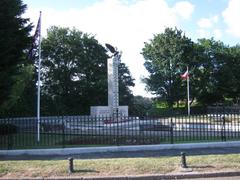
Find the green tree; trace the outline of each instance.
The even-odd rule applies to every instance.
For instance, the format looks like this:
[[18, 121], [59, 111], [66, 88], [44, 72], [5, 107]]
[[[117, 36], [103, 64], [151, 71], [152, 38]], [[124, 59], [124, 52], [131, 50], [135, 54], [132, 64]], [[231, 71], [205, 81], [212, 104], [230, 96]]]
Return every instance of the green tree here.
[[153, 107], [153, 102], [150, 98], [139, 96], [134, 96], [134, 99], [133, 104], [131, 108], [132, 114], [136, 116], [143, 117], [150, 115], [149, 112]]
[[[107, 105], [107, 61], [108, 57], [105, 48], [98, 43], [94, 36], [89, 35], [75, 29], [57, 27], [53, 26], [48, 31], [47, 37], [42, 42], [42, 51], [43, 63], [42, 70], [43, 74], [42, 101], [43, 112], [52, 114], [58, 112], [65, 114], [84, 114], [89, 113], [90, 106], [97, 105]], [[120, 97], [120, 103], [121, 101], [121, 97], [130, 96], [132, 95], [127, 86], [131, 86], [133, 85], [131, 77], [127, 68], [124, 64], [121, 64], [119, 72], [120, 79], [120, 89], [124, 90]]]
[[198, 76], [199, 80], [197, 91], [198, 91], [197, 98], [199, 102], [205, 105], [212, 104], [216, 102], [220, 102], [224, 100], [224, 94], [226, 93], [226, 89], [227, 85], [225, 82], [229, 78], [229, 75], [231, 75], [226, 73], [228, 68], [229, 68], [226, 63], [227, 62], [229, 58], [228, 47], [223, 44], [223, 43], [219, 41], [215, 41], [214, 39], [199, 39], [196, 46], [198, 47], [196, 51], [198, 52], [199, 72]]
[[1, 0], [0, 3], [0, 52], [0, 111], [6, 111], [11, 109], [17, 102], [20, 98], [23, 92], [26, 85], [31, 78], [33, 69], [32, 66], [27, 64], [26, 55], [26, 49], [29, 47], [31, 39], [29, 36], [29, 32], [31, 31], [32, 27], [28, 22], [30, 20], [20, 17], [25, 11], [26, 7], [21, 0]]
[[193, 58], [193, 52], [194, 46], [192, 41], [184, 35], [182, 31], [177, 29], [166, 28], [164, 33], [155, 35], [153, 39], [149, 43], [145, 43], [145, 45], [142, 51], [145, 61], [144, 65], [150, 74], [149, 78], [145, 78], [144, 81], [147, 85], [147, 89], [160, 97], [168, 102], [169, 107], [173, 107], [173, 103], [185, 97], [185, 85], [180, 78], [180, 73], [183, 73], [186, 69], [187, 64], [191, 70], [191, 66]]
[[[122, 105], [126, 105], [130, 106], [129, 109], [130, 114], [131, 112], [131, 106], [133, 105], [133, 101], [134, 97], [130, 88], [128, 87], [132, 87], [135, 86], [134, 81], [128, 68], [124, 63], [120, 63], [119, 68], [119, 104]], [[106, 74], [105, 77], [106, 79]]]
[[225, 60], [222, 64], [224, 65], [220, 67], [219, 74], [218, 80], [219, 79], [218, 84], [219, 82], [219, 88], [223, 94], [225, 98], [229, 98], [233, 100], [233, 103], [238, 104], [239, 104], [240, 96], [240, 80], [239, 82], [240, 76], [239, 70], [240, 68], [240, 45], [236, 45], [236, 46], [225, 48], [224, 54]]

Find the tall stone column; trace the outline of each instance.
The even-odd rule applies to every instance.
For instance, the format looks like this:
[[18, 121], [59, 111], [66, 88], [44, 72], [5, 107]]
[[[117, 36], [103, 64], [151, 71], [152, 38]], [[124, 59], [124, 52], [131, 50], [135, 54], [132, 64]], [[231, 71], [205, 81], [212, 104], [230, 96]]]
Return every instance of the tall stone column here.
[[112, 58], [108, 59], [108, 105], [110, 108], [113, 116], [117, 115], [119, 106], [119, 86], [118, 71], [118, 67], [120, 62], [121, 54], [118, 52], [116, 52]]
[[119, 86], [118, 69], [120, 62], [121, 56], [121, 52], [117, 51], [114, 47], [109, 44], [105, 44], [107, 48], [111, 54], [110, 58], [109, 58], [107, 63], [108, 69], [108, 106], [91, 106], [91, 116], [102, 116], [109, 117], [109, 116], [113, 117], [124, 116], [128, 116], [128, 106], [119, 106]]

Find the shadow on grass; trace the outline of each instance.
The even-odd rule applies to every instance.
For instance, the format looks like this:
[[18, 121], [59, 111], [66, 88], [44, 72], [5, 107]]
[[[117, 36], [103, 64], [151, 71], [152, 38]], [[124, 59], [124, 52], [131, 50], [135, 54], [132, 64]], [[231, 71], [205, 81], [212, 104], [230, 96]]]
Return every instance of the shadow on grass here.
[[196, 166], [192, 165], [194, 166], [188, 166], [189, 168], [196, 169], [205, 169], [210, 168], [214, 168], [216, 167], [209, 165], [207, 165], [203, 166], [205, 165], [200, 165]]
[[100, 171], [98, 171], [90, 169], [75, 169], [77, 170], [74, 169], [73, 173], [100, 173]]

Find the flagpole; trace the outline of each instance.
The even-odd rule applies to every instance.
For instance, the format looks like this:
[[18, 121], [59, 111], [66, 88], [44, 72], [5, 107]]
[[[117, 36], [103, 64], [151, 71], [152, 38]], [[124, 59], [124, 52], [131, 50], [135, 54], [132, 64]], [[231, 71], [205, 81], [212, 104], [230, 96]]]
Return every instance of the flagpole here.
[[[187, 104], [188, 104], [188, 116], [190, 116], [190, 92], [189, 92], [189, 75], [187, 76]], [[188, 66], [187, 66], [187, 72], [188, 72]], [[189, 73], [188, 73], [189, 74]]]
[[38, 81], [37, 85], [38, 83], [37, 94], [37, 141], [40, 142], [40, 90], [41, 86], [40, 85], [41, 67], [41, 16], [42, 12], [40, 10], [40, 21], [39, 36], [39, 53], [38, 68]]

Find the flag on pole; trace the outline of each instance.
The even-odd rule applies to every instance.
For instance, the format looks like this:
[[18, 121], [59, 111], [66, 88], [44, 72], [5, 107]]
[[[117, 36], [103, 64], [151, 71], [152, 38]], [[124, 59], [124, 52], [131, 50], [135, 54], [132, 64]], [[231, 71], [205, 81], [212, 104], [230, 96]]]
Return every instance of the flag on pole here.
[[40, 120], [41, 122], [40, 117], [40, 90], [41, 92], [40, 87], [41, 89], [40, 85], [41, 77], [40, 79], [41, 73], [41, 12], [40, 10], [40, 14], [37, 26], [36, 31], [34, 35], [34, 39], [36, 43], [37, 42], [39, 43], [35, 45], [38, 46], [38, 54], [39, 52], [38, 56], [39, 60], [38, 61], [38, 82], [37, 99], [37, 133], [38, 131], [37, 136], [37, 141], [40, 142]]
[[180, 75], [182, 79], [186, 80], [187, 78], [188, 80], [189, 76], [188, 68], [185, 73], [181, 75]]
[[37, 69], [38, 74], [37, 83], [37, 140], [39, 143], [40, 139], [40, 90], [41, 92], [40, 87], [41, 89], [40, 85], [41, 77], [40, 79], [41, 73], [41, 14], [42, 14], [40, 10], [40, 13], [38, 21], [35, 32], [33, 36], [31, 47], [29, 50], [27, 57], [27, 59], [32, 60], [37, 52], [38, 52], [38, 62]]
[[40, 14], [37, 25], [32, 41], [31, 48], [29, 50], [27, 57], [30, 60], [32, 60], [37, 51], [37, 48], [39, 45], [41, 30], [41, 11]]
[[190, 87], [189, 82], [189, 74], [188, 67], [187, 65], [187, 69], [185, 73], [181, 75], [181, 77], [183, 80], [187, 80], [187, 98], [188, 112], [188, 116], [190, 116], [190, 94], [189, 85]]

